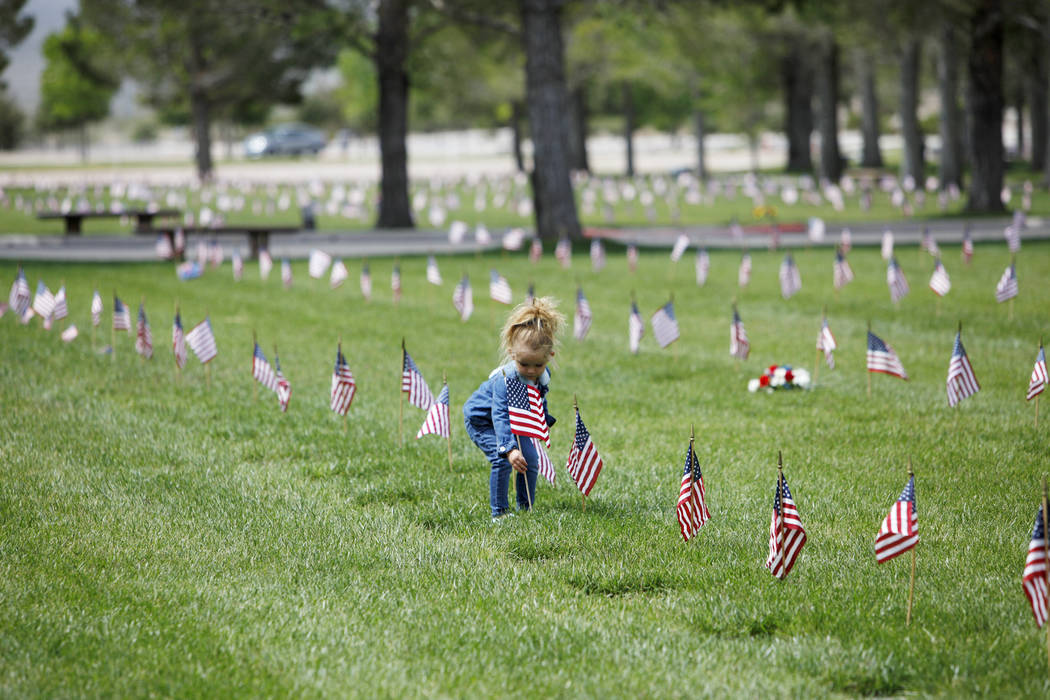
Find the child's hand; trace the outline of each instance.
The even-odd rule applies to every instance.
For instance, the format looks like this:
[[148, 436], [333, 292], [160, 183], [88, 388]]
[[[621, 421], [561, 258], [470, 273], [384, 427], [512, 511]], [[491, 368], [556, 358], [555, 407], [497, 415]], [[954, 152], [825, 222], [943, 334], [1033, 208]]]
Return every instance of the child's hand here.
[[522, 474], [527, 474], [527, 462], [521, 451], [516, 448], [507, 453], [507, 458], [514, 470]]

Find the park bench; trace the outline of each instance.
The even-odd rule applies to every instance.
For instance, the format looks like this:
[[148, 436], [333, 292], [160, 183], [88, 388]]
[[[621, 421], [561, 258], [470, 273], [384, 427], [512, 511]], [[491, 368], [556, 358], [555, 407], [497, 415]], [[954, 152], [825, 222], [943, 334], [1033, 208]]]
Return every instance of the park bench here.
[[136, 232], [146, 232], [152, 230], [154, 218], [177, 218], [181, 216], [182, 211], [171, 209], [158, 209], [156, 210], [93, 211], [41, 212], [36, 217], [41, 220], [58, 219], [63, 219], [65, 223], [65, 234], [70, 235], [78, 235], [82, 233], [82, 221], [87, 218], [118, 218], [126, 216], [134, 217], [136, 221], [135, 228]]
[[[268, 249], [270, 234], [283, 234], [298, 233], [301, 229], [297, 226], [249, 225], [224, 225], [220, 226], [193, 226], [179, 227], [185, 235], [196, 234], [212, 235], [233, 234], [243, 233], [247, 236], [249, 245], [249, 259], [257, 259], [260, 250]], [[159, 227], [146, 230], [135, 230], [141, 234], [166, 235], [174, 250], [174, 234], [177, 227]]]

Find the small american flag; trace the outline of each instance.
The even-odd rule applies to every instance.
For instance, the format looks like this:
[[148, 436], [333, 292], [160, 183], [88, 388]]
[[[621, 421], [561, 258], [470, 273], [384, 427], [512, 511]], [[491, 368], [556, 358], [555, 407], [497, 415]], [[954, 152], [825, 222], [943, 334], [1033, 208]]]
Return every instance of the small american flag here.
[[698, 286], [705, 286], [708, 277], [710, 266], [710, 260], [708, 252], [705, 248], [701, 248], [697, 251], [695, 263], [695, 270], [696, 282]]
[[978, 392], [980, 387], [961, 341], [961, 330], [956, 336], [948, 370], [947, 383], [947, 394], [949, 406], [954, 406], [961, 400]]
[[536, 438], [530, 438], [536, 452], [538, 461], [537, 465], [538, 473], [544, 477], [551, 485], [555, 485], [556, 475], [555, 469], [543, 444]]
[[515, 377], [504, 375], [507, 392], [509, 421], [512, 433], [524, 437], [533, 437], [541, 439], [549, 445], [549, 428], [547, 423], [545, 410], [538, 389], [526, 384]]
[[1015, 266], [1012, 262], [1006, 269], [997, 284], [995, 294], [997, 302], [1002, 303], [1017, 296], [1019, 292]]
[[1048, 618], [1048, 595], [1046, 580], [1046, 571], [1048, 565], [1043, 517], [1043, 507], [1039, 506], [1032, 532], [1022, 580], [1024, 592], [1030, 603], [1037, 626], [1041, 628]]
[[342, 285], [349, 275], [348, 269], [342, 259], [337, 259], [332, 265], [331, 267], [329, 283], [331, 289], [336, 289]]
[[824, 352], [826, 361], [829, 368], [834, 369], [835, 364], [833, 352], [837, 347], [836, 341], [830, 329], [826, 316], [823, 320], [816, 342], [816, 350]]
[[710, 518], [710, 514], [706, 504], [704, 483], [698, 459], [693, 448], [693, 442], [691, 438], [687, 451], [684, 470], [680, 484], [680, 489], [676, 509], [678, 521], [683, 539], [687, 541], [696, 534], [699, 530]]
[[281, 277], [283, 285], [286, 289], [290, 289], [293, 284], [293, 273], [290, 261], [286, 258], [282, 259], [281, 268]]
[[509, 283], [506, 278], [499, 274], [499, 272], [493, 269], [490, 273], [490, 281], [489, 290], [491, 299], [496, 302], [509, 305], [513, 300], [513, 295]]
[[244, 266], [243, 260], [238, 249], [234, 249], [231, 256], [232, 266], [232, 271], [234, 282], [240, 282], [243, 276]]
[[851, 236], [851, 232], [849, 228], [844, 228], [840, 235], [840, 243], [839, 247], [844, 254], [849, 252], [852, 247]]
[[283, 374], [278, 356], [275, 347], [275, 366], [276, 386], [275, 390], [278, 402], [282, 412], [286, 412], [289, 404], [291, 393], [290, 384]]
[[606, 255], [604, 246], [601, 239], [596, 239], [591, 242], [590, 253], [593, 271], [599, 272], [606, 266]]
[[665, 348], [680, 337], [678, 324], [674, 313], [673, 300], [656, 310], [651, 319], [654, 336], [661, 348]]
[[690, 242], [689, 238], [684, 234], [679, 234], [673, 246], [670, 256], [671, 262], [676, 262], [681, 259], [681, 258], [688, 247]]
[[203, 321], [198, 324], [186, 334], [186, 343], [198, 358], [201, 363], [205, 364], [214, 358], [217, 354], [217, 348], [213, 332], [211, 327], [209, 318], [207, 316]]
[[534, 237], [530, 244], [529, 259], [533, 264], [538, 263], [542, 256], [543, 248], [541, 240], [537, 237]]
[[525, 236], [525, 231], [521, 228], [513, 228], [506, 232], [502, 238], [502, 246], [504, 250], [512, 251], [516, 251], [520, 250], [523, 244]]
[[731, 325], [730, 351], [731, 356], [745, 361], [749, 356], [750, 346], [748, 338], [742, 321], [735, 307], [733, 308], [733, 317]]
[[968, 264], [971, 262], [974, 254], [974, 246], [969, 225], [967, 225], [964, 231], [961, 252], [964, 262]]
[[584, 496], [589, 494], [603, 466], [603, 462], [580, 415], [578, 407], [575, 413], [575, 437], [568, 458], [566, 467], [570, 475]]
[[399, 264], [395, 263], [392, 269], [391, 278], [392, 301], [396, 304], [401, 300], [402, 294], [402, 288], [400, 267]]
[[454, 306], [459, 314], [462, 321], [467, 321], [472, 314], [474, 308], [473, 303], [472, 290], [468, 275], [464, 272], [464, 276], [454, 289], [452, 299]]
[[583, 292], [582, 287], [578, 287], [577, 296], [577, 300], [574, 317], [574, 336], [577, 341], [582, 341], [586, 336], [591, 326], [592, 316], [590, 305]]
[[172, 331], [172, 344], [174, 359], [177, 368], [181, 370], [184, 366], [187, 358], [187, 353], [186, 340], [181, 321], [179, 310], [176, 308]]
[[833, 274], [834, 287], [837, 291], [854, 279], [854, 274], [842, 249], [836, 251], [836, 257], [834, 265]]
[[360, 288], [362, 295], [366, 301], [370, 301], [372, 294], [372, 282], [369, 265], [366, 261], [363, 265], [360, 275]]
[[33, 301], [32, 308], [36, 314], [46, 321], [50, 320], [55, 307], [55, 297], [42, 280], [39, 280], [37, 289]]
[[104, 309], [102, 299], [98, 291], [94, 289], [91, 305], [92, 326], [98, 327], [101, 323], [101, 317]]
[[889, 374], [907, 381], [908, 377], [897, 355], [889, 345], [869, 330], [867, 338], [867, 371]]
[[113, 321], [113, 331], [119, 330], [130, 331], [130, 315], [127, 306], [116, 296], [114, 296]]
[[275, 373], [257, 342], [255, 342], [252, 360], [252, 376], [256, 380], [264, 387], [269, 390], [277, 392], [277, 378]]
[[75, 324], [71, 324], [67, 329], [62, 332], [60, 336], [62, 340], [68, 343], [73, 341], [78, 335], [78, 330]]
[[23, 269], [19, 267], [9, 295], [9, 307], [17, 316], [22, 317], [30, 307], [31, 293]]
[[934, 269], [929, 282], [929, 286], [932, 291], [939, 296], [943, 296], [947, 294], [951, 287], [950, 279], [946, 270], [940, 259], [936, 259]]
[[895, 257], [890, 260], [887, 269], [887, 283], [890, 291], [892, 303], [897, 303], [905, 296], [909, 293], [910, 289], [905, 276]]
[[639, 256], [638, 249], [635, 244], [632, 243], [627, 246], [626, 255], [629, 272], [636, 272]]
[[798, 267], [790, 253], [787, 253], [781, 264], [779, 271], [779, 277], [782, 295], [783, 299], [788, 299], [801, 290], [801, 279]]
[[401, 392], [408, 394], [409, 403], [423, 410], [428, 410], [433, 403], [434, 399], [433, 395], [420, 371], [403, 345], [403, 366]]
[[883, 235], [881, 243], [881, 255], [883, 259], [888, 261], [893, 257], [894, 245], [894, 237], [891, 231], [887, 229]]
[[140, 304], [136, 327], [136, 334], [135, 349], [139, 354], [148, 359], [152, 358], [153, 350], [153, 346], [151, 328], [144, 310], [144, 304]]
[[330, 401], [330, 408], [339, 415], [345, 416], [351, 404], [356, 392], [356, 384], [352, 373], [341, 350], [341, 344], [337, 349], [337, 356], [332, 377]]
[[913, 548], [918, 541], [915, 484], [913, 474], [896, 503], [892, 507], [883, 522], [875, 540], [875, 555], [878, 563], [884, 563]]
[[636, 303], [632, 300], [631, 307], [631, 311], [629, 317], [629, 346], [630, 352], [637, 354], [640, 346], [640, 342], [645, 333], [645, 325], [639, 311]]
[[435, 256], [431, 255], [428, 257], [426, 269], [426, 278], [428, 282], [434, 285], [442, 285], [442, 279]]
[[775, 490], [769, 537], [769, 553], [765, 565], [775, 577], [782, 579], [787, 576], [806, 541], [806, 534], [785, 478], [780, 473]]
[[1004, 231], [1004, 236], [1008, 244], [1008, 248], [1010, 252], [1015, 253], [1019, 251], [1021, 246], [1020, 238], [1021, 232], [1025, 225], [1024, 216], [1020, 211], [1015, 211], [1013, 221], [1008, 225]]
[[273, 267], [273, 260], [268, 250], [261, 250], [258, 254], [258, 260], [260, 276], [261, 280], [266, 281]]
[[308, 264], [308, 273], [311, 278], [316, 279], [320, 279], [328, 269], [332, 259], [330, 255], [318, 249], [313, 249], [310, 254]]
[[416, 435], [416, 439], [421, 439], [424, 435], [433, 434], [446, 438], [450, 438], [449, 395], [449, 390], [447, 382], [443, 387], [437, 399], [433, 401], [429, 407], [426, 418]]
[[1046, 389], [1048, 382], [1048, 373], [1044, 349], [1041, 343], [1039, 350], [1031, 376], [1026, 397], [1028, 401], [1041, 393]]
[[752, 267], [751, 254], [743, 253], [738, 271], [738, 286], [745, 287], [749, 284]]
[[572, 250], [570, 242], [567, 238], [561, 238], [556, 245], [554, 253], [555, 257], [564, 269], [568, 269], [571, 265]]
[[936, 258], [940, 258], [940, 249], [928, 227], [925, 226], [920, 246], [922, 250], [926, 250], [928, 253]]

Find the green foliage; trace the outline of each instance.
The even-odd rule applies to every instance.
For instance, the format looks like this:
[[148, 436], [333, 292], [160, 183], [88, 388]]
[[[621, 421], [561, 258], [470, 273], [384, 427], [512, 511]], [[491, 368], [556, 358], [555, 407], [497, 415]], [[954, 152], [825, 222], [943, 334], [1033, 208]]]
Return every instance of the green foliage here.
[[74, 129], [105, 118], [109, 113], [109, 104], [119, 85], [98, 63], [95, 57], [104, 51], [104, 40], [99, 33], [71, 22], [59, 33], [48, 36], [43, 43], [43, 53], [47, 62], [41, 76], [41, 99], [38, 115], [38, 122], [44, 130]]
[[[32, 31], [35, 21], [31, 15], [20, 16], [28, 0], [0, 0], [0, 75], [2, 75], [9, 62], [7, 51], [21, 42]], [[0, 80], [0, 88], [6, 87], [4, 82]]]
[[373, 62], [359, 52], [347, 49], [340, 52], [337, 63], [342, 82], [336, 93], [342, 105], [342, 116], [346, 124], [357, 131], [374, 132], [377, 126], [378, 116], [378, 88], [376, 72]]
[[[1002, 245], [979, 246], [972, 267], [961, 265], [957, 246], [942, 246], [954, 287], [939, 307], [922, 284], [932, 262], [913, 248], [897, 251], [914, 289], [897, 310], [890, 305], [878, 249], [856, 249], [850, 256], [858, 278], [835, 297], [831, 290], [831, 249], [796, 250], [804, 290], [787, 302], [778, 297], [779, 254], [755, 250], [752, 286], [737, 289], [735, 251], [713, 251], [708, 286], [697, 288], [687, 261], [671, 266], [665, 250], [643, 252], [637, 273], [628, 273], [620, 248], [611, 245], [608, 269], [594, 274], [579, 254], [566, 272], [549, 255], [536, 267], [519, 254], [439, 259], [447, 282], [439, 289], [425, 283], [423, 258], [400, 259], [405, 298], [396, 308], [382, 285], [368, 304], [351, 284], [334, 291], [295, 261], [292, 290], [250, 274], [234, 285], [227, 265], [191, 283], [178, 283], [168, 265], [28, 265], [29, 280], [64, 281], [80, 337], [69, 346], [39, 327], [0, 318], [0, 396], [5, 407], [0, 524], [4, 574], [0, 579], [0, 682], [6, 696], [196, 696], [678, 697], [886, 696], [1037, 697], [1048, 693], [1043, 636], [1033, 623], [1019, 583], [1050, 439], [1023, 394], [1046, 317], [1037, 286], [1050, 275], [1050, 245], [1028, 242], [1018, 264], [1022, 290], [1011, 321], [990, 292], [1010, 256]], [[558, 486], [539, 485], [536, 510], [493, 525], [488, 519], [488, 466], [455, 417], [464, 400], [497, 362], [496, 335], [506, 307], [489, 310], [480, 282], [496, 266], [520, 296], [531, 279], [570, 313], [577, 283], [582, 283], [596, 318], [586, 341], [562, 340], [550, 396]], [[404, 406], [405, 448], [397, 447], [401, 337], [432, 385], [447, 371], [453, 406], [452, 470], [440, 438], [412, 439], [424, 413]], [[917, 471], [919, 536], [913, 621], [906, 627], [908, 555], [879, 566], [871, 546], [880, 522], [903, 486], [909, 457]], [[763, 569], [777, 450], [784, 450], [785, 470], [810, 539], [788, 580], [776, 581]], [[133, 303], [143, 297], [154, 332], [155, 359], [140, 361], [127, 334], [117, 334], [115, 357], [92, 351], [89, 299], [95, 287]], [[748, 395], [746, 381], [774, 361], [810, 367], [824, 304], [840, 346], [835, 371], [822, 367], [814, 391]], [[688, 545], [678, 536], [674, 506], [691, 423], [713, 518]], [[606, 465], [585, 508], [560, 464], [569, 450], [574, 395]], [[631, 288], [646, 315], [673, 293], [682, 336], [675, 349], [659, 350], [649, 335], [637, 357], [625, 349]], [[207, 374], [194, 358], [178, 378], [171, 363], [169, 331], [176, 299], [187, 327], [210, 313], [220, 352]], [[958, 319], [982, 390], [953, 410], [946, 406], [943, 383]], [[288, 414], [250, 378], [253, 331], [271, 359], [275, 343], [294, 392]], [[873, 399], [865, 396], [864, 341], [867, 322], [899, 352], [912, 380], [873, 376]], [[327, 407], [331, 365], [339, 336], [360, 387], [345, 427]], [[751, 359], [738, 364], [728, 356], [729, 299], [736, 296], [754, 348]], [[464, 271], [474, 280], [478, 310], [467, 324], [453, 318], [451, 283]], [[373, 279], [387, 279], [394, 260], [370, 260]], [[111, 342], [104, 326], [94, 347]]]
[[11, 95], [7, 92], [6, 88], [0, 88], [0, 150], [11, 150], [17, 147], [21, 142], [24, 130], [25, 116]]

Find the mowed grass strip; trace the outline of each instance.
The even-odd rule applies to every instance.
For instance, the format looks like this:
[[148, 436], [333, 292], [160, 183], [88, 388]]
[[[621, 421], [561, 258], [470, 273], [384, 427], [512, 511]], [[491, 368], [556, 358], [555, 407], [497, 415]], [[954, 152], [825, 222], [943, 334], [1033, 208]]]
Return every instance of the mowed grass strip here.
[[[1019, 582], [1050, 443], [1024, 395], [1040, 336], [1050, 336], [1044, 291], [1050, 275], [1050, 245], [1026, 243], [1017, 264], [1021, 293], [1011, 309], [994, 301], [994, 286], [1011, 257], [1002, 245], [979, 246], [972, 266], [962, 265], [957, 246], [943, 250], [953, 289], [939, 304], [926, 286], [934, 261], [913, 247], [897, 251], [912, 290], [897, 309], [891, 304], [878, 249], [857, 249], [849, 256], [858, 279], [835, 295], [830, 248], [795, 251], [804, 289], [786, 302], [776, 280], [782, 253], [755, 251], [751, 286], [737, 288], [738, 252], [713, 251], [709, 283], [696, 287], [689, 253], [675, 266], [665, 252], [644, 252], [634, 275], [615, 245], [606, 270], [594, 274], [582, 250], [565, 271], [550, 257], [533, 267], [522, 255], [442, 257], [443, 287], [426, 284], [423, 258], [400, 259], [405, 299], [395, 307], [387, 283], [393, 259], [371, 260], [376, 297], [366, 304], [356, 286], [361, 261], [349, 261], [351, 281], [335, 291], [296, 261], [291, 291], [249, 266], [242, 283], [233, 283], [228, 264], [191, 283], [178, 282], [169, 265], [26, 265], [29, 283], [66, 284], [71, 314], [82, 335], [69, 346], [39, 326], [0, 318], [0, 390], [5, 408], [0, 447], [0, 655], [4, 695], [680, 696], [685, 695], [1038, 695], [1048, 690], [1044, 637], [1034, 625]], [[557, 352], [550, 404], [558, 484], [539, 486], [535, 511], [492, 525], [488, 515], [488, 465], [461, 428], [461, 404], [498, 362], [497, 333], [508, 308], [487, 301], [487, 279], [492, 267], [508, 278], [518, 299], [533, 281], [538, 293], [556, 296], [570, 321]], [[904, 486], [909, 457], [916, 471], [920, 536], [912, 625], [905, 628], [910, 555], [877, 566], [872, 543], [882, 519]], [[453, 406], [452, 470], [442, 439], [413, 439], [425, 414], [406, 404], [398, 449], [401, 338], [434, 388], [447, 371]], [[764, 568], [778, 449], [809, 540], [787, 581], [774, 581]], [[789, 363], [812, 371], [823, 306], [839, 344], [836, 370], [821, 366], [813, 391], [749, 395], [745, 385], [767, 365]], [[673, 510], [691, 425], [713, 517], [690, 544], [682, 543]], [[573, 394], [606, 464], [583, 513], [579, 493], [562, 468], [571, 441]], [[180, 376], [171, 362], [170, 330], [176, 301], [187, 329], [209, 314], [220, 350], [207, 375], [193, 356]], [[627, 352], [627, 320], [632, 290], [646, 319], [673, 293], [682, 339], [661, 351], [648, 331], [637, 357]], [[114, 353], [105, 355], [114, 290], [134, 310], [143, 299], [154, 332], [155, 358], [143, 362], [133, 351], [133, 335], [117, 334]], [[949, 410], [943, 385], [958, 322], [982, 391]], [[288, 414], [250, 378], [253, 332], [272, 363], [275, 343], [293, 391]], [[912, 379], [872, 376], [872, 397], [866, 396], [865, 335], [868, 325], [895, 348]], [[330, 378], [339, 339], [360, 387], [346, 423], [327, 408]], [[728, 355], [730, 306], [735, 298], [752, 343], [752, 358], [738, 363]], [[595, 324], [583, 343], [571, 338], [571, 316], [578, 283], [591, 301]], [[465, 271], [474, 283], [476, 314], [462, 324], [451, 305], [452, 287]], [[97, 287], [108, 307], [93, 346], [88, 302]]]

